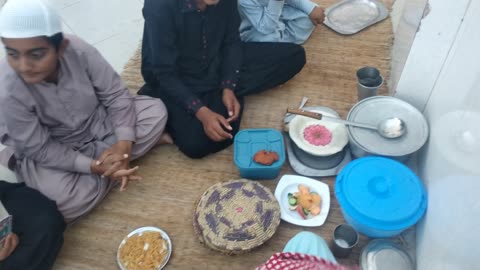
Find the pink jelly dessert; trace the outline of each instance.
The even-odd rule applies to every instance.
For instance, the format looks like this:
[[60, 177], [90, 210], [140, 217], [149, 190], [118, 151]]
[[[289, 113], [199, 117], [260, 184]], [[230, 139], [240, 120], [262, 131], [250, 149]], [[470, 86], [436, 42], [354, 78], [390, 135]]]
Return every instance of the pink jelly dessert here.
[[303, 134], [306, 141], [313, 145], [318, 146], [323, 146], [327, 145], [331, 142], [332, 138], [332, 134], [325, 126], [316, 124], [318, 125], [311, 125], [304, 129], [304, 130]]

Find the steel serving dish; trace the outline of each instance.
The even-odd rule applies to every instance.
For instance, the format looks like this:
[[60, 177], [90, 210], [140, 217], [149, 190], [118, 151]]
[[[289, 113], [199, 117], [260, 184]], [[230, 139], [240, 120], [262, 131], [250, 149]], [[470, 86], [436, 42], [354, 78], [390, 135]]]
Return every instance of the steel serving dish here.
[[372, 25], [385, 19], [389, 16], [389, 12], [383, 4], [374, 0], [347, 0], [336, 3], [325, 10], [325, 19], [324, 24], [331, 28], [333, 30], [341, 34], [348, 35], [354, 34]]
[[159, 232], [162, 238], [167, 242], [168, 248], [167, 254], [160, 266], [156, 269], [158, 270], [163, 269], [169, 260], [172, 252], [172, 243], [170, 238], [166, 232], [161, 229], [157, 227], [147, 226], [148, 227], [144, 227], [138, 228], [131, 232], [123, 239], [118, 248], [116, 257], [118, 266], [122, 270], [128, 270], [128, 268], [124, 267], [124, 266], [120, 259], [120, 250], [122, 246], [126, 243], [127, 239], [133, 236], [133, 235], [140, 234], [144, 232]]
[[343, 148], [341, 151], [336, 153], [329, 156], [318, 156], [312, 155], [302, 150], [294, 143], [292, 143], [292, 149], [298, 160], [307, 166], [314, 169], [323, 170], [334, 168], [339, 165], [344, 158], [348, 147]]
[[414, 265], [411, 258], [404, 248], [400, 245], [389, 239], [377, 239], [373, 240], [367, 244], [362, 251], [360, 258], [360, 266], [362, 270], [380, 270], [384, 269], [405, 270], [411, 270], [415, 269]]

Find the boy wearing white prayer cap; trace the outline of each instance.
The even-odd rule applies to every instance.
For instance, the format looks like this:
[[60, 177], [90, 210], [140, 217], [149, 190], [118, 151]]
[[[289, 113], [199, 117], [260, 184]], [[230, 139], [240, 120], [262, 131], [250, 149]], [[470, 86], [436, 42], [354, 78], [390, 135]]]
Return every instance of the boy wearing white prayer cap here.
[[8, 147], [0, 153], [4, 160], [9, 159], [17, 177], [29, 187], [36, 189], [55, 202], [68, 224], [93, 209], [116, 183], [121, 182], [121, 190], [125, 189], [127, 182], [140, 178], [135, 174], [138, 167], [131, 168], [128, 162], [141, 156], [158, 143], [169, 141], [163, 132], [168, 116], [162, 100], [146, 97], [132, 96], [118, 75], [94, 47], [77, 37], [63, 35], [59, 15], [43, 0], [9, 0], [0, 11], [0, 36], [7, 54], [6, 58], [0, 62], [0, 142]]

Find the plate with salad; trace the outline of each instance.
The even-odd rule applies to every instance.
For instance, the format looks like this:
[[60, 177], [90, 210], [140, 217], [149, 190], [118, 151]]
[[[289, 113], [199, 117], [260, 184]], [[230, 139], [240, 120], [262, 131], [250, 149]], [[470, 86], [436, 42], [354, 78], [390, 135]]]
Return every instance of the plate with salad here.
[[280, 205], [281, 213], [281, 219], [285, 221], [296, 225], [308, 227], [316, 227], [324, 224], [328, 216], [330, 205], [330, 193], [328, 185], [318, 180], [301, 176], [293, 175], [284, 175], [280, 180], [275, 191], [275, 196]]

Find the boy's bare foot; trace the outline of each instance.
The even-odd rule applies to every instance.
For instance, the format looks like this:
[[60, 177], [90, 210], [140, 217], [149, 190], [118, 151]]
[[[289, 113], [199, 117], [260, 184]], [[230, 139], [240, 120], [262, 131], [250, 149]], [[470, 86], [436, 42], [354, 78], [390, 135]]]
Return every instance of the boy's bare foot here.
[[174, 143], [172, 137], [166, 132], [164, 132], [161, 136], [159, 142], [156, 144], [160, 145], [167, 144], [172, 144]]

